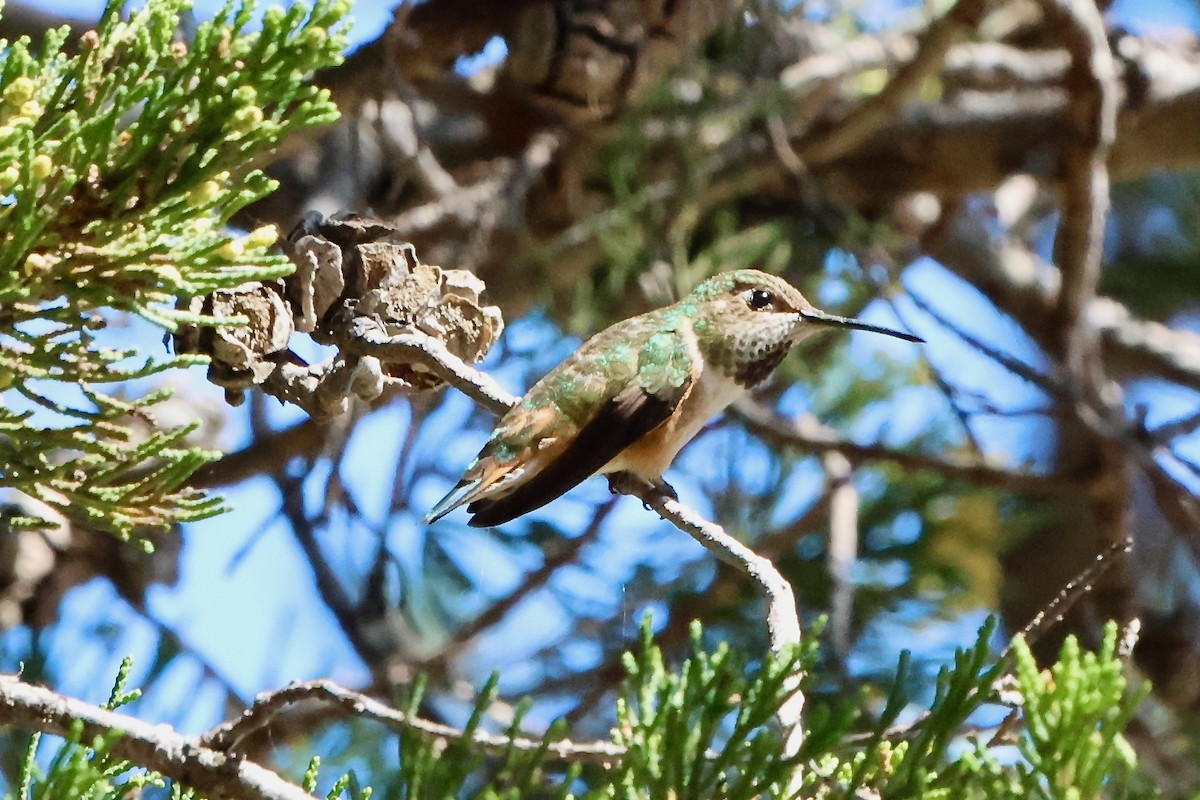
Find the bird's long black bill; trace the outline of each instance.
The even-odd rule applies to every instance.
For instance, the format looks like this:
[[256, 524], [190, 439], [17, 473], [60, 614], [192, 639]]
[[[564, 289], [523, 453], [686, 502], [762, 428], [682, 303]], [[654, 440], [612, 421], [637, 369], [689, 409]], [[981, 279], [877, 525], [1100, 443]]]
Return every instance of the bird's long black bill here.
[[816, 313], [808, 312], [802, 312], [803, 318], [810, 322], [827, 326], [848, 328], [877, 333], [912, 342], [923, 343], [925, 340], [915, 335], [880, 326], [873, 325], [853, 318], [839, 316], [820, 312]]

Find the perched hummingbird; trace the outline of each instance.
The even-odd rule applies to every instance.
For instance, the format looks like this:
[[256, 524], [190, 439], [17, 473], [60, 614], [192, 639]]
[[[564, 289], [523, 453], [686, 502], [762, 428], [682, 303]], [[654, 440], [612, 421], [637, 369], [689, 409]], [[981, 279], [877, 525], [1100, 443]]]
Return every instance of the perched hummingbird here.
[[861, 329], [920, 343], [919, 337], [819, 311], [782, 278], [746, 268], [713, 276], [675, 304], [619, 322], [592, 337], [530, 389], [522, 401], [502, 417], [490, 438], [456, 487], [424, 518], [430, 523], [466, 503], [473, 528], [500, 524], [547, 504], [590, 476], [627, 470], [674, 495], [661, 476], [682, 447], [713, 417], [770, 374], [794, 344], [825, 326]]

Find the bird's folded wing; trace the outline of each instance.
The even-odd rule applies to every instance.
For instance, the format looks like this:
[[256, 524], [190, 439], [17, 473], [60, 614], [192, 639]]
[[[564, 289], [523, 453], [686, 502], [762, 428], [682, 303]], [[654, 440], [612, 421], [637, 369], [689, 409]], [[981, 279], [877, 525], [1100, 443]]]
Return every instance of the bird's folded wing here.
[[483, 527], [501, 524], [542, 506], [561, 495], [599, 470], [628, 446], [653, 430], [668, 419], [689, 387], [689, 382], [677, 387], [664, 387], [656, 394], [648, 392], [639, 382], [635, 382], [601, 406], [598, 411], [556, 455], [551, 462], [540, 466], [533, 475], [508, 492], [495, 498], [482, 497], [470, 503], [467, 507], [473, 516], [469, 523], [472, 527]]

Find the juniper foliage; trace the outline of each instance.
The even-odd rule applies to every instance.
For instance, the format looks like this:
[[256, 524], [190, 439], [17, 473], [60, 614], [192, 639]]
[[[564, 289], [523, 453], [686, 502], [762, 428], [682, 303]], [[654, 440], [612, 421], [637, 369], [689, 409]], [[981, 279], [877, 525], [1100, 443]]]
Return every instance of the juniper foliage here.
[[[446, 741], [409, 728], [396, 735], [400, 767], [394, 774], [370, 776], [388, 789], [381, 795], [408, 800], [558, 798], [606, 800], [786, 798], [794, 769], [804, 770], [801, 796], [831, 798], [877, 797], [940, 800], [951, 798], [1116, 798], [1154, 795], [1136, 780], [1136, 757], [1122, 734], [1145, 691], [1128, 686], [1115, 623], [1108, 625], [1099, 651], [1085, 652], [1069, 637], [1055, 666], [1042, 671], [1022, 639], [1014, 640], [1011, 659], [991, 650], [994, 628], [991, 622], [981, 630], [976, 646], [959, 652], [939, 676], [933, 701], [924, 707], [906, 694], [905, 658], [883, 706], [872, 706], [869, 690], [851, 701], [809, 705], [805, 749], [795, 758], [785, 758], [773, 715], [791, 691], [787, 678], [799, 669], [807, 675], [818, 656], [819, 630], [809, 631], [800, 647], [752, 666], [724, 644], [706, 648], [699, 625], [692, 625], [692, 654], [680, 665], [668, 665], [645, 624], [639, 651], [625, 658], [627, 677], [618, 696], [612, 740], [626, 751], [608, 763], [564, 763], [549, 747], [567, 733], [561, 722], [549, 727], [538, 750], [510, 746], [499, 754], [488, 754], [471, 739], [483, 727], [496, 697], [495, 679], [481, 691], [462, 737]], [[62, 745], [44, 775], [39, 773], [31, 749], [17, 792], [5, 798], [124, 798], [140, 785], [166, 786], [161, 776], [141, 772], [111, 755], [109, 740], [84, 744], [74, 735]], [[1011, 669], [1014, 680], [1006, 698], [1019, 712], [1002, 726], [1012, 738], [994, 737], [995, 725], [972, 735], [966, 723], [986, 706], [997, 704], [996, 680]], [[372, 795], [352, 770], [331, 783], [327, 797], [362, 800]], [[124, 663], [108, 707], [115, 708], [137, 698], [136, 692], [125, 692], [129, 663]], [[310, 793], [317, 792], [320, 758], [313, 758], [299, 784]], [[510, 737], [520, 735], [528, 705], [521, 705], [507, 728]], [[419, 683], [407, 699], [407, 712], [415, 716], [422, 701]], [[187, 788], [173, 785], [173, 798], [195, 797]], [[917, 722], [897, 726], [901, 713]]]
[[[326, 92], [308, 82], [313, 71], [339, 63], [345, 43], [339, 24], [348, 8], [347, 0], [318, 0], [311, 6], [272, 7], [259, 17], [253, 3], [229, 5], [185, 42], [178, 34], [187, 0], [152, 0], [123, 20], [123, 3], [113, 0], [97, 26], [69, 46], [67, 27], [49, 31], [37, 46], [27, 37], [0, 44], [0, 320], [0, 484], [63, 510], [69, 517], [125, 535], [216, 514], [221, 502], [183, 487], [190, 473], [216, 455], [186, 442], [195, 424], [164, 430], [154, 424], [152, 408], [168, 394], [155, 390], [130, 398], [110, 387], [199, 362], [198, 356], [143, 358], [131, 350], [102, 346], [97, 335], [120, 313], [134, 314], [172, 331], [180, 322], [213, 324], [175, 308], [180, 300], [250, 281], [273, 279], [291, 270], [286, 259], [269, 251], [277, 233], [270, 227], [239, 233], [228, 226], [234, 213], [273, 190], [273, 180], [248, 166], [291, 131], [332, 121], [337, 113]], [[30, 515], [14, 514], [7, 522], [16, 527], [44, 524]]]

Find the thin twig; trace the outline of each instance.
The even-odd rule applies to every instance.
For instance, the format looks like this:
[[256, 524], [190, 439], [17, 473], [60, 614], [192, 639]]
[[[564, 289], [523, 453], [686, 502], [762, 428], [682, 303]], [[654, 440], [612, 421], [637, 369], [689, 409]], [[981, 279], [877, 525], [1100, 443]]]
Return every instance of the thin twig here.
[[[1080, 573], [1064, 585], [1050, 602], [1040, 610], [1017, 634], [1031, 647], [1049, 628], [1061, 621], [1078, 600], [1092, 589], [1107, 570], [1116, 563], [1116, 557], [1126, 554], [1132, 550], [1133, 542], [1130, 537], [1120, 541], [1112, 543], [1102, 552]], [[1015, 706], [998, 727], [986, 746], [991, 747], [1007, 743], [1007, 738], [1015, 727], [1020, 716], [1020, 708]], [[995, 682], [992, 688], [999, 693], [1007, 691], [1010, 679], [1007, 674]], [[1013, 657], [1011, 644], [1001, 653], [999, 663], [1008, 663], [1010, 671]]]
[[317, 541], [314, 523], [305, 511], [301, 479], [279, 475], [276, 479], [282, 499], [281, 513], [288, 521], [290, 528], [313, 571], [313, 577], [322, 600], [336, 619], [353, 647], [367, 663], [381, 663], [381, 643], [366, 634], [361, 626], [355, 602], [346, 590], [336, 572], [325, 558]]
[[[413, 731], [436, 740], [459, 740], [467, 736], [463, 730], [417, 717], [390, 707], [361, 693], [350, 690], [326, 679], [292, 683], [283, 689], [260, 694], [252, 705], [239, 718], [220, 724], [200, 737], [201, 744], [221, 752], [234, 752], [240, 742], [265, 727], [287, 706], [297, 702], [312, 701], [335, 704], [356, 717], [373, 719], [396, 731]], [[564, 760], [609, 763], [625, 755], [625, 747], [606, 741], [579, 743], [563, 740], [545, 744], [540, 740], [474, 731], [471, 735], [471, 742], [492, 753], [503, 753], [510, 749], [528, 752], [546, 751]]]
[[998, 364], [1017, 377], [1059, 399], [1064, 397], [1063, 390], [1051, 377], [1044, 375], [1015, 357], [991, 345], [947, 318], [936, 309], [917, 292], [906, 286], [905, 288], [909, 298], [918, 309], [931, 317], [965, 343]]
[[[977, 459], [983, 459], [985, 450], [982, 444], [971, 425], [971, 415], [960, 403], [960, 393], [946, 377], [943, 370], [936, 365], [933, 360], [926, 357], [925, 362], [929, 368], [932, 381], [945, 400], [956, 419], [973, 457]], [[879, 246], [868, 248], [871, 258], [882, 262], [886, 266], [892, 288], [903, 288], [900, 279], [900, 268], [886, 247]], [[891, 291], [883, 297], [895, 315], [906, 326], [911, 325], [904, 311], [896, 302]]]
[[[1086, 568], [1065, 584], [1055, 598], [1035, 615], [1019, 634], [1025, 636], [1028, 643], [1032, 643], [1050, 627], [1060, 621], [1066, 613], [1081, 597], [1092, 589], [1107, 570], [1117, 563], [1117, 557], [1126, 553], [1132, 548], [1132, 539], [1126, 539], [1109, 545]], [[917, 720], [892, 727], [883, 732], [883, 737], [890, 739], [915, 733], [931, 716], [931, 711], [926, 711]], [[1012, 662], [1012, 649], [1010, 644], [999, 656], [997, 663], [1007, 663], [1010, 671]], [[876, 733], [865, 733], [850, 737], [851, 741], [860, 742], [876, 737]], [[1004, 686], [1003, 677], [993, 683], [990, 689], [994, 691]], [[999, 736], [1005, 731], [1010, 723], [1008, 719], [999, 726]], [[994, 740], [989, 746], [998, 743]]]
[[925, 470], [974, 484], [1037, 495], [1071, 494], [1085, 487], [1081, 482], [1050, 474], [1042, 475], [1019, 472], [991, 466], [976, 460], [953, 459], [911, 451], [899, 450], [876, 444], [862, 444], [841, 439], [814, 419], [805, 417], [794, 420], [786, 419], [768, 407], [750, 400], [741, 400], [733, 408], [756, 435], [806, 451], [840, 453], [852, 461], [889, 461], [910, 470]]
[[535, 591], [547, 583], [556, 572], [577, 558], [585, 546], [597, 539], [607, 518], [615, 506], [616, 497], [612, 497], [597, 508], [587, 528], [578, 536], [568, 542], [557, 552], [547, 555], [542, 565], [528, 573], [518, 587], [454, 632], [450, 640], [430, 658], [425, 660], [425, 664], [435, 661], [445, 662], [456, 656], [476, 637], [484, 630], [500, 621], [510, 610]]
[[922, 35], [917, 51], [913, 59], [904, 65], [879, 93], [864, 101], [831, 131], [812, 141], [799, 143], [799, 155], [805, 162], [828, 163], [852, 151], [889, 123], [894, 120], [900, 107], [942, 64], [947, 51], [965, 33], [975, 28], [982, 16], [987, 4], [982, 0], [959, 0], [946, 14], [929, 25]]
[[823, 455], [822, 463], [828, 487], [829, 525], [829, 545], [826, 559], [831, 581], [830, 628], [834, 649], [840, 663], [844, 664], [849, 655], [853, 612], [854, 588], [851, 572], [858, 555], [859, 517], [859, 494], [852, 481], [852, 464], [843, 454], [831, 450]]
[[1149, 438], [1159, 444], [1164, 444], [1172, 439], [1189, 435], [1200, 428], [1200, 411], [1197, 411], [1158, 426], [1146, 432]]
[[[1133, 539], [1127, 538], [1110, 544], [1081, 572], [1063, 586], [1052, 600], [1045, 606], [1020, 630], [1019, 634], [1031, 645], [1039, 639], [1048, 628], [1060, 621], [1067, 612], [1080, 598], [1094, 587], [1099, 579], [1115, 562], [1116, 557], [1129, 553], [1133, 547]], [[1008, 657], [1008, 649], [1003, 657]]]

